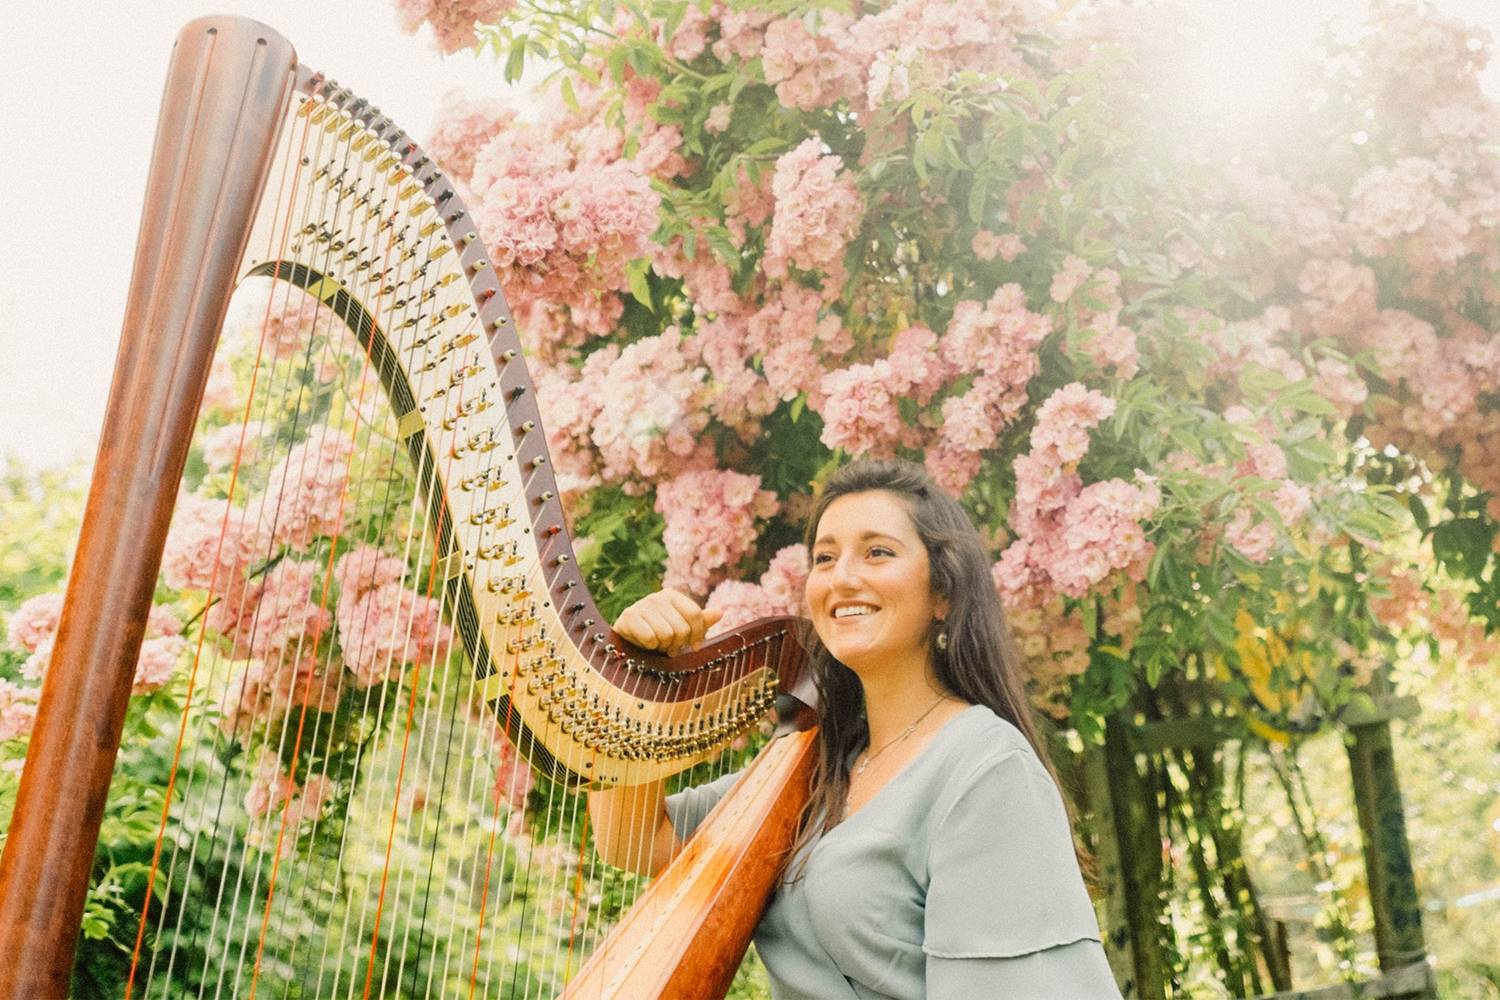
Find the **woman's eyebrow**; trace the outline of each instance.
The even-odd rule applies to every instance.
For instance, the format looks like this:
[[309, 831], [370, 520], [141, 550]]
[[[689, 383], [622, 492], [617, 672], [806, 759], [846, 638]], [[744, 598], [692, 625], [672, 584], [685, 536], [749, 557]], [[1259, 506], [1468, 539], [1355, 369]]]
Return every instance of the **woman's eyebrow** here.
[[[871, 530], [867, 530], [859, 536], [859, 541], [866, 541], [872, 538], [883, 538], [901, 545], [900, 540], [893, 536], [880, 532]], [[829, 535], [824, 535], [815, 540], [814, 547], [829, 544], [833, 544], [834, 540]]]

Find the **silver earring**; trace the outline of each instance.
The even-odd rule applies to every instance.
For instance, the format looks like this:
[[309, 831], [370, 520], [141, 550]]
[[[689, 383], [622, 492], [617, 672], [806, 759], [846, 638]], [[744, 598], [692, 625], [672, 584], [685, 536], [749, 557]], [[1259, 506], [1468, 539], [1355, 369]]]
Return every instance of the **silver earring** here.
[[936, 648], [940, 651], [946, 651], [949, 645], [948, 634], [946, 627], [940, 625], [940, 629], [936, 637], [935, 642]]

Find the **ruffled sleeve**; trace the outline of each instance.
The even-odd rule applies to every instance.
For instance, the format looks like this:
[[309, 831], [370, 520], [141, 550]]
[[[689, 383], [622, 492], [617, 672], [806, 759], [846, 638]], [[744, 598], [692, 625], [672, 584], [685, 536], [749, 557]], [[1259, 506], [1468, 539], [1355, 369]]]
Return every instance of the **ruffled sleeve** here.
[[1050, 775], [1029, 750], [1011, 750], [981, 764], [940, 811], [929, 842], [923, 949], [927, 956], [927, 995], [932, 998], [1014, 995], [1119, 997], [1100, 943], [1097, 921], [1074, 856], [1070, 828], [1061, 796]]
[[665, 809], [677, 835], [681, 840], [687, 840], [738, 779], [741, 772], [735, 771], [705, 784], [686, 788], [665, 798]]

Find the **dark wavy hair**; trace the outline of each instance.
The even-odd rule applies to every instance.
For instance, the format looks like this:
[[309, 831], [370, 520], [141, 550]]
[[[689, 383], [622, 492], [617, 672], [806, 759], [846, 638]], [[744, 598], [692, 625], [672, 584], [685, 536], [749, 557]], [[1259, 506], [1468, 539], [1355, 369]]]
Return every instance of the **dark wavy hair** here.
[[[811, 554], [821, 517], [831, 503], [843, 496], [881, 490], [900, 497], [928, 554], [933, 594], [947, 601], [948, 649], [937, 648], [938, 622], [930, 627], [926, 643], [938, 680], [952, 693], [972, 704], [982, 704], [1018, 728], [1059, 788], [1063, 788], [1025, 693], [1018, 653], [1009, 631], [991, 573], [991, 561], [973, 523], [961, 505], [934, 482], [921, 465], [901, 460], [859, 459], [838, 468], [823, 487], [805, 524], [804, 540]], [[809, 623], [804, 638], [818, 695], [818, 747], [808, 802], [789, 858], [795, 858], [814, 840], [843, 820], [850, 779], [848, 761], [869, 742], [862, 686], [856, 674], [826, 650]], [[1086, 880], [1094, 882], [1094, 861], [1075, 835], [1073, 844]], [[1065, 792], [1063, 796], [1071, 824], [1076, 815]]]

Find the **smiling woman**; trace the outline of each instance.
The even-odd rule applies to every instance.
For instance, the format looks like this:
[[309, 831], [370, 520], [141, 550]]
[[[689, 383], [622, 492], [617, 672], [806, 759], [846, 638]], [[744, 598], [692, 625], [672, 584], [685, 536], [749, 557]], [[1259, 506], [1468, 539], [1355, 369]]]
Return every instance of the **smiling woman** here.
[[[794, 847], [755, 935], [777, 999], [1017, 996], [1117, 997], [1081, 872], [1089, 863], [1074, 850], [1069, 813], [1022, 689], [1019, 670], [980, 538], [962, 508], [913, 463], [862, 459], [833, 474], [808, 519], [806, 538], [811, 560], [804, 594], [813, 625], [811, 660], [819, 697], [818, 753], [809, 802]], [[605, 860], [650, 873], [668, 862], [738, 778], [733, 774], [667, 797], [659, 786], [591, 793], [597, 840]], [[715, 613], [668, 589], [627, 608], [615, 629], [647, 648], [676, 648], [701, 639]], [[648, 851], [606, 853], [608, 844], [649, 844]]]

